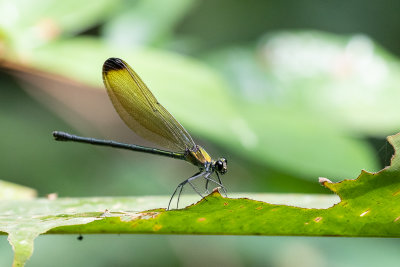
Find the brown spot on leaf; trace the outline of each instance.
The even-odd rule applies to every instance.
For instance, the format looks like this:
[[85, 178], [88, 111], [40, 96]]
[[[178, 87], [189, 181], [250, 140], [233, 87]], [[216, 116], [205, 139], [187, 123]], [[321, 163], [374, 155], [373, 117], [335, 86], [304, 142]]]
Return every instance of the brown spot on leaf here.
[[230, 203], [225, 202], [224, 201], [224, 206], [226, 206]]
[[126, 214], [126, 215], [121, 217], [121, 220], [124, 221], [131, 221], [139, 219], [153, 219], [157, 217], [160, 213], [158, 212], [143, 212], [145, 213], [140, 213]]
[[200, 222], [206, 221], [206, 218], [202, 217], [200, 219], [199, 217], [197, 221]]
[[398, 222], [396, 221], [400, 220], [400, 216], [399, 216], [393, 220], [395, 221], [393, 222]]
[[396, 196], [400, 194], [400, 190], [396, 191], [396, 192], [392, 194], [392, 196]]
[[313, 220], [318, 223], [319, 222], [324, 218], [321, 217], [317, 217]]
[[157, 224], [153, 226], [153, 230], [155, 231], [159, 231], [162, 227], [162, 225]]
[[260, 210], [264, 208], [260, 206], [255, 209]]

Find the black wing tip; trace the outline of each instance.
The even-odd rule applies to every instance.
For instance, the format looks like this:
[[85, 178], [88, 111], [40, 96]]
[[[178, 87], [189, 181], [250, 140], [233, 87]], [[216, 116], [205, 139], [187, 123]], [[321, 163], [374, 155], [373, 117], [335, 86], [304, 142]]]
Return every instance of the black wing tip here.
[[120, 70], [126, 68], [124, 61], [118, 58], [110, 58], [106, 60], [103, 66], [103, 71], [104, 73], [108, 73], [111, 70]]

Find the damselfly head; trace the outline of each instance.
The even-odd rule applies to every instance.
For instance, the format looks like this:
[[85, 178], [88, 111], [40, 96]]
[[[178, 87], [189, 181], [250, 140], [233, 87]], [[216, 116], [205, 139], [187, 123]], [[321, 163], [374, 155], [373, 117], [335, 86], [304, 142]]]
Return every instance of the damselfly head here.
[[219, 158], [215, 163], [215, 168], [217, 172], [221, 174], [225, 174], [227, 171], [227, 160], [224, 158]]

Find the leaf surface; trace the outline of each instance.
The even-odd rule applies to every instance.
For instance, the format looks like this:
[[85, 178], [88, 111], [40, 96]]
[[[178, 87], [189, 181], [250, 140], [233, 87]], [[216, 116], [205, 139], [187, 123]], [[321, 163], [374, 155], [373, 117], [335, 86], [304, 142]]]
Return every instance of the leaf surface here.
[[[320, 182], [340, 197], [340, 202], [333, 196], [309, 195], [247, 194], [235, 195], [235, 197], [242, 196], [253, 197], [259, 200], [245, 198], [225, 198], [216, 190], [205, 198], [197, 203], [182, 209], [166, 211], [160, 208], [166, 205], [168, 197], [107, 198], [88, 198], [17, 200], [3, 201], [0, 206], [0, 230], [9, 234], [9, 240], [15, 251], [15, 266], [23, 265], [33, 252], [33, 239], [43, 233], [53, 234], [68, 233], [82, 234], [95, 233], [143, 233], [166, 234], [205, 234], [238, 235], [298, 235], [311, 236], [400, 237], [400, 158], [398, 152], [400, 145], [400, 134], [388, 137], [389, 142], [395, 147], [395, 153], [391, 165], [376, 173], [362, 171], [357, 179], [333, 183], [323, 177]], [[186, 203], [192, 202], [194, 198], [188, 198]]]

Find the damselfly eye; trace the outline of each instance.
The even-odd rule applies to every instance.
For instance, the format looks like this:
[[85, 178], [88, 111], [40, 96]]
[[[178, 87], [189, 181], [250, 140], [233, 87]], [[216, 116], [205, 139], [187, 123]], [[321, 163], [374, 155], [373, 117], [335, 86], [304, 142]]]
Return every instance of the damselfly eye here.
[[221, 158], [217, 160], [215, 164], [215, 167], [218, 173], [219, 172], [221, 174], [225, 174], [227, 171], [227, 160], [225, 158]]

